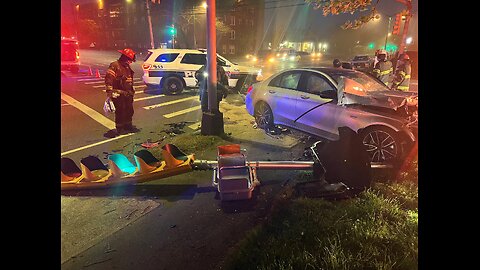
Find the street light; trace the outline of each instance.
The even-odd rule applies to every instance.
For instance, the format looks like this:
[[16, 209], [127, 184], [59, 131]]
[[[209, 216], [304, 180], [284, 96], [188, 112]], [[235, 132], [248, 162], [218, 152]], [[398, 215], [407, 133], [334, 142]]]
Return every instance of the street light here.
[[413, 40], [412, 37], [408, 37], [406, 40], [406, 44], [411, 44]]
[[205, 2], [204, 3], [203, 1], [202, 6], [205, 10], [207, 7], [207, 3]]

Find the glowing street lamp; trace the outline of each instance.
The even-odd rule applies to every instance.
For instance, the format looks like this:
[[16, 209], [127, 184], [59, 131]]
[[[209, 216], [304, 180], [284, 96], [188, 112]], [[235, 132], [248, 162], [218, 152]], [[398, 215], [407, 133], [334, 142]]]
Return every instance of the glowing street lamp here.
[[411, 44], [413, 40], [412, 37], [408, 37], [406, 40], [406, 44]]

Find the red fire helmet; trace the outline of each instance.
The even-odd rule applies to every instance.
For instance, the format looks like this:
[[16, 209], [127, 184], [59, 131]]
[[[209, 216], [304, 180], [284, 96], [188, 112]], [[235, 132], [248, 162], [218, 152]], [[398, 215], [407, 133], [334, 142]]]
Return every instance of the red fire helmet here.
[[136, 60], [135, 54], [136, 54], [133, 50], [129, 48], [126, 48], [122, 50], [119, 50], [117, 51], [124, 55], [131, 59], [131, 60], [135, 62]]

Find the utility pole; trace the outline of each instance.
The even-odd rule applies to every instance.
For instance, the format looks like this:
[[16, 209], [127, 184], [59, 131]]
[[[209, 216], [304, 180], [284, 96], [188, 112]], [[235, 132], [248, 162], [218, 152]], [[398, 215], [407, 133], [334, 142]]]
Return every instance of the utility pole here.
[[216, 11], [215, 0], [207, 0], [207, 73], [208, 110], [202, 114], [201, 135], [220, 135], [224, 133], [223, 115], [217, 106], [217, 64], [216, 41]]
[[147, 15], [149, 27], [150, 41], [151, 49], [154, 49], [154, 44], [153, 33], [151, 19], [149, 4], [149, 1], [152, 1], [150, 0], [146, 0], [146, 5]]
[[387, 49], [387, 45], [388, 37], [390, 29], [391, 18], [389, 15], [388, 22], [387, 32], [386, 36], [384, 48], [385, 50]]
[[401, 42], [399, 50], [399, 55], [401, 55], [404, 51], [406, 43], [406, 39], [407, 37], [410, 19], [412, 15], [411, 16], [411, 11], [412, 7], [411, 0], [396, 0], [399, 2], [403, 4], [407, 7], [406, 16], [405, 14], [406, 18], [404, 25]]

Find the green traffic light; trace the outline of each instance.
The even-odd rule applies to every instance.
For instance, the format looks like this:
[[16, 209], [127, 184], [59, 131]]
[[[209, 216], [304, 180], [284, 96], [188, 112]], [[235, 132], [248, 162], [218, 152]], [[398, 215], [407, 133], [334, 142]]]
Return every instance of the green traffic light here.
[[374, 49], [374, 43], [369, 43], [368, 46], [369, 49]]

